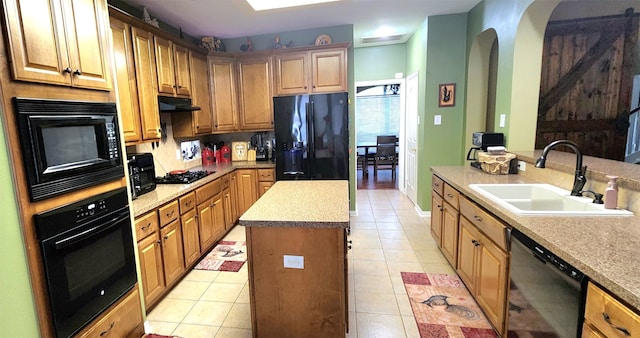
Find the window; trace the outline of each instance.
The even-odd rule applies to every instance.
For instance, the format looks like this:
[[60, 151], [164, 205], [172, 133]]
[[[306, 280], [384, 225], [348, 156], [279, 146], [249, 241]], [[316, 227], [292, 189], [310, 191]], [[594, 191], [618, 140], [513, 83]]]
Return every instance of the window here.
[[400, 127], [400, 84], [385, 84], [387, 85], [363, 86], [357, 88], [356, 101], [356, 144], [375, 144], [377, 135], [399, 135]]

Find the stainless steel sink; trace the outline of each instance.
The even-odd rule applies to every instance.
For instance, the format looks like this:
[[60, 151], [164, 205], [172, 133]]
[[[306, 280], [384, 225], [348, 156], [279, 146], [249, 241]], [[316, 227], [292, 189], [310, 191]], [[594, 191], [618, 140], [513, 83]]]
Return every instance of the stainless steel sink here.
[[571, 196], [569, 191], [547, 184], [470, 184], [469, 187], [502, 206], [518, 214], [529, 215], [554, 216], [630, 216], [634, 215], [630, 211], [622, 209], [605, 209], [602, 204], [593, 204], [591, 198], [575, 196]]

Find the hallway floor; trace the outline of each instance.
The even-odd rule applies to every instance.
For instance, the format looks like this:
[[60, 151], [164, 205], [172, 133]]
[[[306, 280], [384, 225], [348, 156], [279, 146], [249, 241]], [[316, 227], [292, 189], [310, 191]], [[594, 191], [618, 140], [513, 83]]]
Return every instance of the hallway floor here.
[[[399, 190], [357, 190], [358, 216], [351, 217], [351, 232], [352, 248], [349, 252], [349, 310], [350, 332], [346, 337], [370, 338], [374, 337], [407, 338], [420, 337], [399, 272], [455, 273], [438, 249], [429, 232], [429, 218], [419, 217], [412, 202]], [[191, 271], [147, 317], [146, 332], [191, 338], [206, 337], [228, 338], [251, 337], [251, 326], [247, 277], [247, 264], [238, 272]], [[236, 226], [224, 239], [239, 241], [244, 240], [244, 227]]]

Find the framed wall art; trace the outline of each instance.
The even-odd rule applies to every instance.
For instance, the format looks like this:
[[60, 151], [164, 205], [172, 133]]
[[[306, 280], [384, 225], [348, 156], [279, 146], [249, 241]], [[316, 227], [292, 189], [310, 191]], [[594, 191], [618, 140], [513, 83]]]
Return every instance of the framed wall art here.
[[450, 83], [448, 84], [439, 84], [439, 90], [438, 99], [439, 107], [451, 107], [455, 105], [455, 91], [456, 83]]

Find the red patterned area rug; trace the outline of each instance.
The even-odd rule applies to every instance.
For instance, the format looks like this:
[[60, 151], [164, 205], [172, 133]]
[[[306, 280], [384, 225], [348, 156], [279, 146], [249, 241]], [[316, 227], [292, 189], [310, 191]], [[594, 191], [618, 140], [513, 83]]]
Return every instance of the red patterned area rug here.
[[421, 338], [445, 338], [450, 337], [463, 338], [493, 338], [497, 336], [490, 324], [458, 276], [445, 274], [431, 274], [407, 272], [401, 272], [402, 277], [419, 331]]
[[246, 261], [247, 257], [246, 251], [246, 242], [242, 241], [220, 241], [193, 269], [200, 270], [222, 271], [235, 272], [239, 271]]

